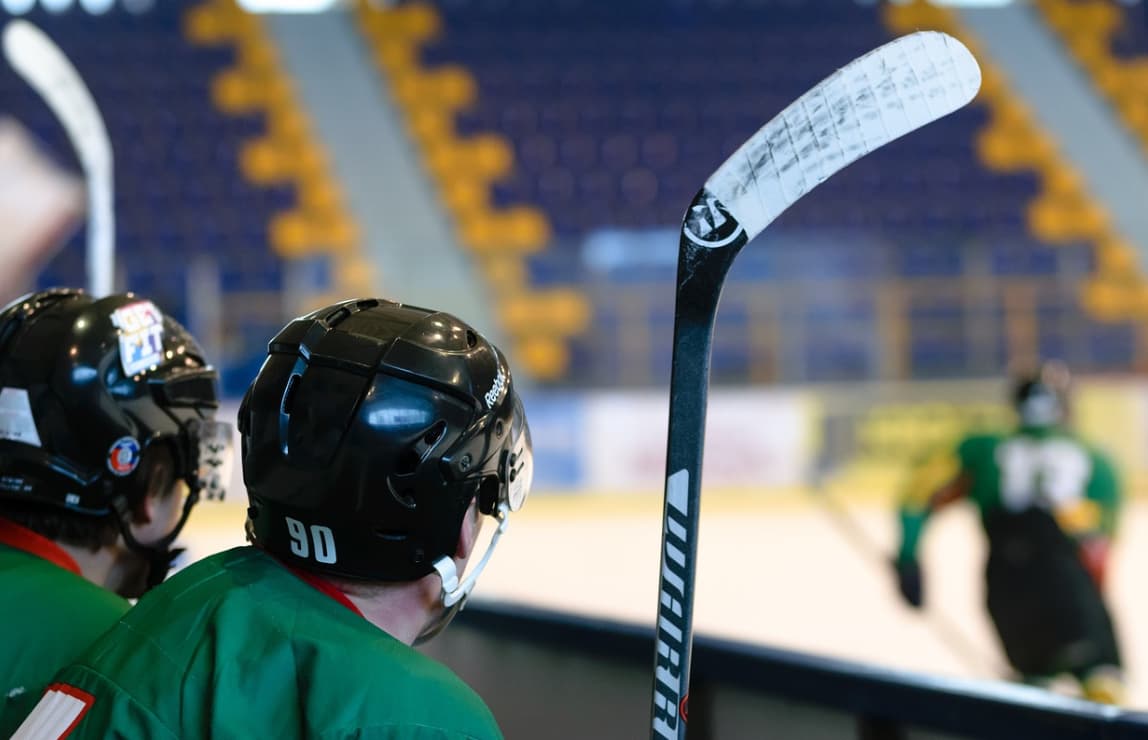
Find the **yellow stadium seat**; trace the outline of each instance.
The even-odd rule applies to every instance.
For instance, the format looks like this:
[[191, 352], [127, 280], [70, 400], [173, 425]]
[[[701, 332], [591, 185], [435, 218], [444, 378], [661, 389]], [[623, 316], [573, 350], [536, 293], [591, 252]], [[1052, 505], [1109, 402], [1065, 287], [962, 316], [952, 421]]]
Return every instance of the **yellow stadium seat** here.
[[507, 229], [510, 243], [514, 245], [519, 253], [523, 253], [537, 251], [546, 245], [551, 237], [549, 222], [543, 213], [536, 208], [528, 207], [519, 207], [506, 211]]
[[1099, 320], [1106, 321], [1119, 321], [1128, 315], [1126, 298], [1122, 289], [1111, 282], [1103, 279], [1093, 278], [1082, 283], [1081, 289], [1081, 301], [1088, 312]]
[[453, 109], [461, 109], [473, 104], [477, 96], [477, 86], [471, 74], [463, 68], [456, 66], [447, 66], [435, 70], [432, 74], [428, 75], [424, 87], [424, 94], [433, 98], [433, 106]]
[[503, 137], [490, 134], [481, 134], [473, 137], [467, 141], [471, 164], [475, 171], [491, 179], [501, 178], [510, 172], [513, 162], [513, 154], [510, 145]]
[[1064, 198], [1069, 197], [1078, 199], [1083, 197], [1082, 179], [1078, 173], [1068, 165], [1056, 160], [1043, 164], [1041, 168], [1043, 179], [1044, 191], [1055, 198]]
[[206, 45], [219, 43], [227, 38], [223, 25], [214, 9], [208, 5], [199, 5], [189, 9], [183, 18], [183, 34], [186, 39], [197, 44]]
[[569, 363], [569, 352], [566, 346], [561, 340], [550, 337], [535, 337], [522, 338], [515, 345], [518, 355], [517, 359], [523, 363], [532, 377], [543, 381], [559, 379], [565, 371]]
[[501, 245], [496, 221], [486, 212], [481, 212], [460, 220], [459, 237], [462, 242], [477, 252], [482, 253], [494, 252]]
[[240, 168], [245, 178], [251, 182], [262, 185], [266, 185], [284, 181], [289, 175], [289, 164], [281, 155], [274, 143], [266, 139], [256, 139], [245, 142], [240, 152]]
[[1104, 275], [1117, 275], [1126, 276], [1135, 274], [1139, 266], [1139, 259], [1135, 250], [1125, 241], [1116, 237], [1112, 237], [1100, 241], [1097, 245], [1097, 271]]
[[407, 127], [411, 134], [421, 145], [425, 149], [432, 148], [453, 139], [455, 134], [453, 120], [451, 116], [441, 109], [431, 109], [427, 108], [408, 112]]
[[438, 13], [430, 3], [422, 2], [412, 2], [396, 8], [391, 12], [396, 16], [398, 30], [406, 38], [420, 42], [424, 42], [435, 38], [441, 31], [441, 21]]
[[296, 211], [287, 211], [278, 214], [272, 219], [269, 230], [270, 239], [272, 246], [279, 255], [285, 258], [291, 258], [301, 256], [309, 252], [312, 246], [312, 236], [308, 221], [304, 215]]
[[249, 78], [239, 70], [232, 69], [219, 73], [211, 81], [211, 96], [213, 104], [219, 111], [232, 115], [248, 113], [258, 108], [260, 99], [258, 92], [250, 82]]
[[321, 237], [324, 246], [334, 253], [346, 253], [352, 250], [358, 244], [360, 237], [357, 225], [348, 218], [339, 213], [329, 213], [323, 215], [319, 221]]
[[406, 43], [391, 43], [378, 46], [374, 53], [376, 63], [386, 72], [393, 75], [412, 72], [417, 69], [415, 47]]
[[443, 192], [443, 201], [452, 212], [465, 216], [480, 211], [488, 211], [490, 207], [490, 190], [486, 183], [476, 179], [462, 178], [446, 179], [442, 184]]
[[527, 283], [526, 267], [523, 261], [512, 256], [500, 255], [493, 255], [480, 261], [480, 266], [490, 285], [497, 291], [509, 291], [522, 289]]
[[309, 212], [337, 212], [342, 206], [342, 196], [340, 188], [330, 177], [323, 175], [306, 177], [301, 181], [298, 191], [298, 198], [302, 207]]

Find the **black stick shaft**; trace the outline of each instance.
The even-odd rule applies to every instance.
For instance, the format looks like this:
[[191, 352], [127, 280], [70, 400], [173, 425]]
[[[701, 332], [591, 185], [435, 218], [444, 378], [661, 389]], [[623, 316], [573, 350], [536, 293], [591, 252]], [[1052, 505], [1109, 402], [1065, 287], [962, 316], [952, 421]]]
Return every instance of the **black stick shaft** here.
[[680, 241], [671, 378], [666, 480], [651, 722], [652, 738], [685, 738], [692, 635], [692, 624], [704, 435], [714, 320], [725, 276], [734, 257], [746, 240], [744, 231], [714, 198], [702, 190], [688, 210]]

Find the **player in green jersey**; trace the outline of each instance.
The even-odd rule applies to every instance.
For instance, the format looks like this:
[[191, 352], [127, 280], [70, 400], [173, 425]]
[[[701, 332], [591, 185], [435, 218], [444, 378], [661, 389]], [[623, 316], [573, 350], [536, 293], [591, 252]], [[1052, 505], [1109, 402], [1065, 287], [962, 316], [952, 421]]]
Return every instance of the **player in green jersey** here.
[[[5, 638], [0, 641], [0, 737], [8, 737], [32, 709], [55, 672], [72, 661], [129, 608], [128, 600], [165, 577], [173, 554], [170, 548], [197, 497], [217, 494], [220, 455], [200, 456], [200, 443], [215, 444], [219, 426], [211, 420], [217, 405], [216, 375], [189, 334], [150, 302], [126, 293], [97, 300], [77, 290], [53, 290], [30, 294], [0, 310], [0, 604]], [[230, 444], [229, 426], [223, 444]]]
[[[244, 478], [250, 502], [247, 530], [252, 546], [235, 548], [193, 564], [151, 592], [79, 661], [64, 670], [16, 737], [343, 738], [500, 739], [497, 723], [478, 696], [446, 668], [410, 647], [440, 631], [461, 607], [512, 513], [522, 507], [532, 481], [532, 452], [526, 419], [503, 354], [466, 324], [449, 314], [373, 299], [338, 303], [291, 322], [269, 343], [269, 355], [239, 409]], [[467, 575], [481, 524], [488, 515], [498, 527], [486, 552]]]
[[923, 604], [922, 576], [916, 553], [926, 519], [944, 505], [968, 498], [978, 507], [989, 546], [986, 574], [987, 607], [1010, 664], [1025, 681], [1039, 684], [1065, 672], [1078, 679], [1086, 698], [1117, 704], [1122, 694], [1121, 661], [1113, 626], [1102, 596], [1109, 547], [1117, 525], [1121, 490], [1111, 461], [1068, 429], [1068, 371], [1058, 363], [1046, 363], [1037, 372], [1019, 377], [1012, 395], [1020, 422], [1010, 433], [969, 435], [955, 447], [927, 460], [913, 475], [900, 510], [902, 541], [895, 564], [899, 589], [907, 603], [918, 608]]

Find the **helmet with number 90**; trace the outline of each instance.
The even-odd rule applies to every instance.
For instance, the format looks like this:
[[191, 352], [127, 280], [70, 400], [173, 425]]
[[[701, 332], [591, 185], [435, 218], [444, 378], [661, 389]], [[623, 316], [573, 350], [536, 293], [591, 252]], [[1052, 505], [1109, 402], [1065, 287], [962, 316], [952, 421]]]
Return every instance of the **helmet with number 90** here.
[[269, 355], [245, 397], [239, 413], [244, 477], [250, 500], [248, 535], [254, 543], [289, 564], [333, 576], [371, 581], [414, 581], [436, 570], [455, 553], [464, 514], [476, 496], [479, 510], [501, 520], [521, 506], [529, 490], [532, 473], [531, 444], [524, 411], [502, 353], [465, 323], [450, 314], [376, 299], [339, 302], [291, 322], [269, 343]]

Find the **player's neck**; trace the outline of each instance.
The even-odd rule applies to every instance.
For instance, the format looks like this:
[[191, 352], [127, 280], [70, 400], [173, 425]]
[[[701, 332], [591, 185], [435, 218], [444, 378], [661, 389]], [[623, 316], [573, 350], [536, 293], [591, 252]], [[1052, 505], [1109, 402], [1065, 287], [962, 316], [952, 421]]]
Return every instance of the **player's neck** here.
[[73, 558], [80, 570], [82, 576], [88, 581], [105, 588], [110, 588], [109, 582], [112, 578], [117, 558], [112, 548], [105, 546], [93, 551], [88, 548], [57, 542], [58, 546]]
[[440, 586], [437, 574], [431, 574], [419, 580], [411, 582], [390, 584], [383, 590], [366, 595], [347, 593], [347, 597], [360, 611], [368, 621], [405, 644], [412, 645], [437, 610]]

